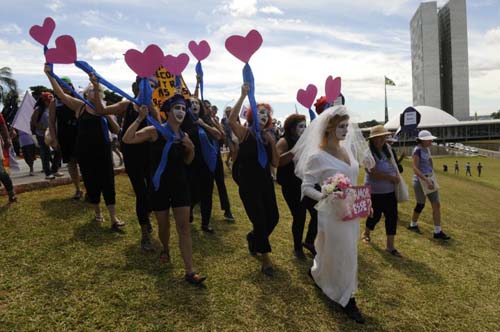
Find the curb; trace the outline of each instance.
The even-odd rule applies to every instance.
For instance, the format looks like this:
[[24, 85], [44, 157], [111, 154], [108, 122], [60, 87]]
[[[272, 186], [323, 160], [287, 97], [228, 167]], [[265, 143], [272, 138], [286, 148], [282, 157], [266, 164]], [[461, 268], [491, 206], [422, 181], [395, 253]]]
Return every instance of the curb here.
[[[14, 191], [16, 195], [21, 193], [44, 189], [44, 188], [60, 186], [69, 184], [73, 183], [70, 177], [66, 177], [64, 178], [58, 178], [51, 180], [42, 180], [34, 182], [21, 184], [18, 185], [14, 185]], [[115, 168], [114, 171], [115, 176], [126, 172], [124, 167], [119, 168]], [[0, 195], [8, 195], [3, 185], [0, 189]]]

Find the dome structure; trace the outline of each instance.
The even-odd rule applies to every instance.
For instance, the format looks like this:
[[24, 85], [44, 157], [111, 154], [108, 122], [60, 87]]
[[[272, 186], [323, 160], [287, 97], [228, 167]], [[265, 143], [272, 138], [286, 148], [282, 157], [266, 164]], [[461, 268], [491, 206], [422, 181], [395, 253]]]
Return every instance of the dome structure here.
[[[434, 107], [428, 106], [413, 106], [419, 112], [421, 116], [421, 120], [418, 128], [425, 127], [433, 127], [443, 125], [457, 124], [461, 122], [451, 115], [440, 109]], [[401, 112], [389, 120], [384, 126], [387, 130], [397, 130], [400, 126], [400, 116]]]

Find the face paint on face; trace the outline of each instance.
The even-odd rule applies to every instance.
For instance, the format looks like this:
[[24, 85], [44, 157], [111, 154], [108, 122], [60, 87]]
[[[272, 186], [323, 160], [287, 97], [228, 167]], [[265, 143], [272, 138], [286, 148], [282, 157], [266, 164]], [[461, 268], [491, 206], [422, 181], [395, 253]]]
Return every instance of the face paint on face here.
[[191, 103], [191, 110], [193, 114], [197, 117], [199, 116], [200, 108], [200, 103], [196, 98], [192, 98], [190, 99]]
[[348, 120], [343, 120], [345, 121], [340, 122], [336, 128], [335, 131], [336, 138], [339, 140], [344, 140], [346, 137], [348, 129]]
[[186, 108], [184, 105], [180, 104], [174, 104], [176, 105], [172, 106], [172, 111], [175, 121], [179, 122], [177, 123], [182, 123], [184, 119], [186, 112]]
[[299, 138], [303, 133], [305, 130], [307, 126], [306, 127], [306, 122], [304, 121], [300, 122], [299, 122], [296, 127], [296, 133]]
[[267, 124], [269, 117], [268, 113], [266, 108], [262, 107], [263, 108], [259, 108], [257, 114], [259, 123], [261, 127], [263, 127]]

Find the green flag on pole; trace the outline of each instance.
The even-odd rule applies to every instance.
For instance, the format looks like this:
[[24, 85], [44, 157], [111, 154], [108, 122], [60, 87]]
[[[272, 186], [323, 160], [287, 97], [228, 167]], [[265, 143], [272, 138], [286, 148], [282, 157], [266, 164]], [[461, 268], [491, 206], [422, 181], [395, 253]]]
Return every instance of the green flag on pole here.
[[386, 77], [385, 78], [385, 85], [394, 86], [396, 86], [396, 84], [390, 79]]

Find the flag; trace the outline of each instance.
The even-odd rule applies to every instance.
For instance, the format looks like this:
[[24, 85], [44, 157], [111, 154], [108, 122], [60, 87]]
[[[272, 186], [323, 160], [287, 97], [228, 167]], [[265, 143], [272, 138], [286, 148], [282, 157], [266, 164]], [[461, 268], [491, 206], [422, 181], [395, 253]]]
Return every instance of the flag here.
[[31, 133], [30, 124], [31, 116], [34, 110], [35, 100], [29, 92], [30, 91], [26, 91], [22, 102], [17, 112], [13, 121], [12, 126], [17, 129], [27, 133]]
[[393, 80], [389, 79], [390, 78], [385, 77], [385, 85], [393, 86], [397, 86], [396, 85]]

